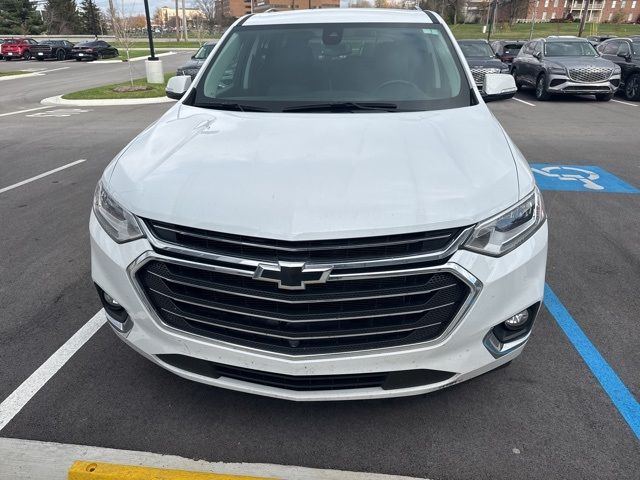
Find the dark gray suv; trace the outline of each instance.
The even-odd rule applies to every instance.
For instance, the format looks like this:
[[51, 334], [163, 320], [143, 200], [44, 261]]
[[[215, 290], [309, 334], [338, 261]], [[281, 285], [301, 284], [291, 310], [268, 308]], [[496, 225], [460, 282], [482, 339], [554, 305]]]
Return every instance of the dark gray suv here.
[[595, 95], [598, 101], [608, 101], [612, 99], [620, 84], [621, 68], [609, 60], [601, 58], [592, 45], [586, 39], [577, 37], [547, 37], [527, 42], [514, 60], [511, 71], [518, 89], [525, 86], [534, 87], [537, 100], [548, 100], [553, 94]]

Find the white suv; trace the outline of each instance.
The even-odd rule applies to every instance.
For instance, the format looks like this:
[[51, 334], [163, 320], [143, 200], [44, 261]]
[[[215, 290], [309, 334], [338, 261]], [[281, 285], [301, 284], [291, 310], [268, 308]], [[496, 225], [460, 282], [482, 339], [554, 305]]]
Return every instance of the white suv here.
[[[519, 355], [528, 339], [542, 299], [547, 251], [547, 229], [542, 201], [527, 162], [486, 107], [449, 29], [437, 14], [413, 10], [327, 9], [250, 15], [238, 20], [222, 38], [192, 84], [188, 76], [170, 80], [168, 94], [182, 99], [127, 146], [107, 167], [97, 188], [90, 223], [93, 277], [111, 325], [123, 340], [152, 361], [185, 378], [240, 391], [295, 400], [365, 399], [420, 394], [450, 386], [503, 365]], [[511, 75], [487, 75], [484, 88], [497, 95], [515, 88]]]

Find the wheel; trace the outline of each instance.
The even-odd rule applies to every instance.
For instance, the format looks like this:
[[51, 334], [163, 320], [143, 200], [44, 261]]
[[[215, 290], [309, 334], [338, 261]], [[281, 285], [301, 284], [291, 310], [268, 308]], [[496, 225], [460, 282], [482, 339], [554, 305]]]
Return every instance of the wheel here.
[[58, 50], [56, 53], [56, 57], [58, 61], [62, 61], [65, 60], [66, 56], [66, 54], [64, 50]]
[[537, 100], [544, 101], [549, 100], [550, 94], [548, 91], [546, 83], [546, 76], [543, 72], [538, 78], [536, 83], [535, 96]]
[[613, 99], [614, 95], [614, 93], [608, 93], [604, 94], [596, 94], [595, 96], [597, 101], [607, 102]]
[[636, 100], [636, 101], [640, 100], [640, 74], [637, 73], [630, 76], [625, 84], [624, 93], [625, 98], [629, 100]]
[[102, 60], [103, 58], [103, 54], [101, 52], [97, 52], [96, 55], [96, 60]]
[[114, 57], [119, 57], [119, 51], [116, 49], [114, 49]]
[[4, 60], [6, 61], [10, 61], [13, 59], [10, 57], [5, 57]]
[[31, 55], [30, 51], [25, 51], [23, 54], [23, 59], [25, 60], [29, 60], [31, 59]]
[[522, 87], [522, 84], [518, 81], [517, 76], [517, 72], [515, 68], [513, 68], [512, 71], [512, 75], [514, 79], [516, 86], [517, 90], [520, 91], [521, 91]]

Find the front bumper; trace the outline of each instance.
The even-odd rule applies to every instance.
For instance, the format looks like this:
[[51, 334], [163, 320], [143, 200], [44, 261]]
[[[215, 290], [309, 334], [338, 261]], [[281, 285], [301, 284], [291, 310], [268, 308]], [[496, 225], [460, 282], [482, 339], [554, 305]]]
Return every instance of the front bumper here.
[[72, 54], [72, 58], [77, 59], [84, 59], [95, 60], [97, 59], [97, 55], [93, 53], [78, 52]]
[[579, 95], [591, 95], [615, 93], [619, 87], [620, 81], [620, 74], [614, 75], [607, 80], [602, 82], [588, 83], [577, 82], [572, 80], [566, 75], [551, 74], [548, 80], [548, 89], [549, 93], [556, 94]]
[[[132, 323], [125, 333], [114, 329], [120, 338], [144, 356], [163, 367], [187, 379], [244, 392], [292, 400], [349, 400], [404, 396], [426, 393], [462, 382], [502, 365], [519, 355], [528, 339], [528, 335], [511, 345], [511, 349], [499, 355], [492, 354], [484, 342], [489, 331], [507, 318], [542, 300], [547, 252], [547, 227], [546, 223], [525, 243], [504, 257], [494, 258], [460, 249], [447, 263], [470, 273], [483, 284], [481, 290], [465, 314], [447, 336], [433, 342], [357, 352], [294, 356], [264, 351], [196, 336], [167, 327], [155, 315], [136, 291], [126, 269], [153, 248], [145, 238], [118, 245], [106, 234], [92, 213], [90, 221], [92, 276], [96, 284], [119, 302], [128, 312]], [[224, 377], [214, 378], [181, 369], [160, 360], [157, 355], [178, 354], [245, 369], [294, 376], [340, 375], [403, 371], [419, 369], [438, 370], [455, 373], [452, 377], [440, 382], [415, 387], [387, 390], [377, 387], [336, 390], [300, 391], [273, 387]]]

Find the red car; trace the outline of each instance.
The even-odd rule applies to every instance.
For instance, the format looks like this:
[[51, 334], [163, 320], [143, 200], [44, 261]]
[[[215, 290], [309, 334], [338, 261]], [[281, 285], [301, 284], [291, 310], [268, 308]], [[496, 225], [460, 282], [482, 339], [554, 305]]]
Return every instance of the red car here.
[[15, 58], [22, 58], [28, 61], [31, 57], [31, 47], [37, 44], [36, 40], [29, 38], [17, 38], [13, 39], [9, 39], [0, 45], [0, 54], [6, 62]]

